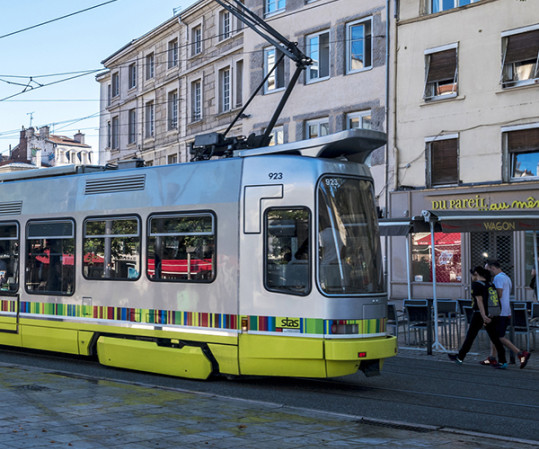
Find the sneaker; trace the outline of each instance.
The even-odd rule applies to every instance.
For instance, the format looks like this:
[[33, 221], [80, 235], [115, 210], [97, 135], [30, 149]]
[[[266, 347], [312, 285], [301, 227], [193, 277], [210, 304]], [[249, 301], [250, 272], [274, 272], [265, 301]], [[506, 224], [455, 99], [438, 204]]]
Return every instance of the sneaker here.
[[479, 362], [481, 365], [486, 366], [494, 366], [498, 364], [498, 363], [495, 357], [489, 356], [488, 358], [484, 360]]
[[522, 351], [518, 353], [518, 357], [520, 362], [520, 369], [521, 369], [525, 368], [531, 355], [528, 351]]
[[458, 354], [448, 354], [448, 356], [450, 360], [455, 362], [458, 365], [462, 365], [463, 363], [463, 361], [458, 358]]
[[497, 369], [503, 369], [503, 370], [507, 369], [508, 365], [507, 363], [499, 363], [494, 366]]

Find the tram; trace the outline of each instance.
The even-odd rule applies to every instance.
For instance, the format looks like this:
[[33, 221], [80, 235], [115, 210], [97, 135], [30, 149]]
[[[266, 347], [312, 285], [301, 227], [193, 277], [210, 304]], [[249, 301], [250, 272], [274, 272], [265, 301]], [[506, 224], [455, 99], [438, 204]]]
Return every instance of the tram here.
[[383, 144], [383, 134], [369, 130], [352, 130], [307, 141], [234, 152], [233, 157], [172, 165], [118, 169], [96, 166], [62, 166], [0, 175], [0, 345], [97, 357], [102, 365], [196, 379], [218, 375], [233, 376], [250, 375], [325, 378], [351, 374], [361, 370], [368, 375], [379, 374], [384, 360], [397, 354], [396, 338], [386, 333], [387, 294], [385, 290], [372, 177], [364, 161], [373, 148]]

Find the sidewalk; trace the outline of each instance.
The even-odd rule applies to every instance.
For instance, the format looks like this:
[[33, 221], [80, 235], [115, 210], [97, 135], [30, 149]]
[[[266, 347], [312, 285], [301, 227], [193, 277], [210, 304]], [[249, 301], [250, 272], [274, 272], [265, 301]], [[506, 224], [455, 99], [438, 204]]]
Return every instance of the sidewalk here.
[[433, 448], [446, 447], [454, 449], [467, 448], [491, 449], [528, 448], [532, 446], [514, 440], [490, 439], [485, 436], [438, 430], [433, 427], [417, 427], [370, 421], [354, 416], [325, 413], [254, 401], [248, 401], [210, 395], [107, 380], [0, 363], [0, 449], [45, 448], [106, 449], [181, 448], [257, 449], [320, 448]]

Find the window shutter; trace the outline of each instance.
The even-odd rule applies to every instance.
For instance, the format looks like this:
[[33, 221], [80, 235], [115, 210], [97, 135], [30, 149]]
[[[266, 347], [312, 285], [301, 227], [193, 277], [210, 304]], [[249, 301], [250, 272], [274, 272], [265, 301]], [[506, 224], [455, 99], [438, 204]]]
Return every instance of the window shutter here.
[[430, 54], [430, 61], [427, 79], [427, 83], [450, 79], [454, 79], [457, 66], [457, 60], [456, 49], [447, 50]]
[[533, 60], [537, 59], [539, 51], [539, 30], [536, 30], [511, 36], [507, 37], [508, 43], [505, 60], [506, 64], [529, 60], [533, 59]]
[[431, 177], [432, 185], [453, 184], [458, 182], [458, 160], [457, 155], [458, 139], [449, 139], [447, 140], [435, 141], [431, 143]]
[[539, 127], [537, 128], [533, 128], [515, 131], [511, 131], [507, 133], [508, 137], [508, 151], [513, 153], [516, 152], [522, 152], [539, 151]]

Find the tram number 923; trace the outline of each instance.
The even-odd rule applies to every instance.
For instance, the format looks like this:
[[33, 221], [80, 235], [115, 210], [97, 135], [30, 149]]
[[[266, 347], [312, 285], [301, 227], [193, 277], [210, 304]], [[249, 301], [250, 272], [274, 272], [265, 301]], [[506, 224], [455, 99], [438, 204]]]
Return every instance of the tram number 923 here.
[[271, 180], [282, 180], [283, 178], [283, 173], [281, 172], [272, 172], [268, 173], [268, 178]]

